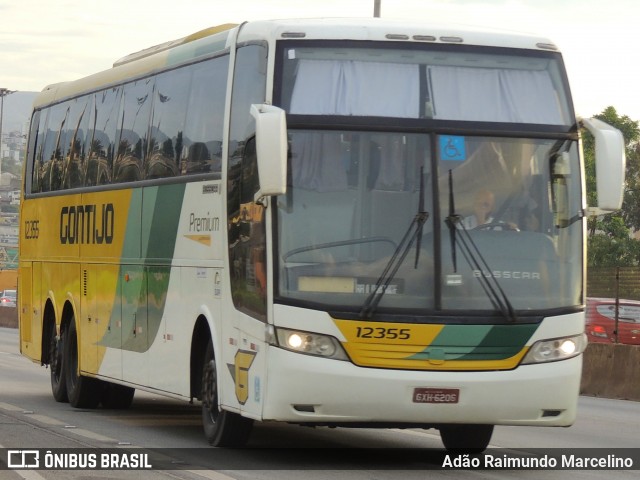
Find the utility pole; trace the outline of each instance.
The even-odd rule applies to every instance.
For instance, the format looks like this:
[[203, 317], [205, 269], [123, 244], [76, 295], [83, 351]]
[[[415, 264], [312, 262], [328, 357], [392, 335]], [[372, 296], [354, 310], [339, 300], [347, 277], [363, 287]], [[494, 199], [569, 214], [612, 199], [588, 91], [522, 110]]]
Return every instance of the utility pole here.
[[374, 0], [374, 16], [375, 18], [379, 18], [381, 13], [381, 0]]
[[12, 91], [6, 88], [0, 88], [0, 178], [1, 180], [2, 166], [2, 135], [3, 131], [2, 127], [3, 123], [3, 115], [4, 97], [16, 92]]

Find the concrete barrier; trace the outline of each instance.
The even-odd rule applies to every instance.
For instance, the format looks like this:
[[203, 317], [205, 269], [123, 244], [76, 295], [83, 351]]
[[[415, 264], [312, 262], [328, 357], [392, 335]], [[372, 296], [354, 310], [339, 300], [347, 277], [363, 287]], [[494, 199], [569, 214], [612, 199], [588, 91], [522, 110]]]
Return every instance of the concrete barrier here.
[[580, 394], [608, 398], [640, 401], [640, 346], [634, 345], [595, 343], [590, 343], [585, 351], [583, 359], [583, 370]]
[[0, 307], [0, 327], [4, 327], [17, 328], [18, 324], [17, 309], [14, 307]]

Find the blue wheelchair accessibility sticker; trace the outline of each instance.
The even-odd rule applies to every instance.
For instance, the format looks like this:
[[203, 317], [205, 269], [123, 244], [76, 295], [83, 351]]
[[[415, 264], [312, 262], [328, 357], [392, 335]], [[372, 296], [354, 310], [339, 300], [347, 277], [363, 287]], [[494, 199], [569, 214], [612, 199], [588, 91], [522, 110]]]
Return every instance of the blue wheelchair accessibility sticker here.
[[440, 160], [445, 161], [465, 161], [466, 157], [465, 138], [462, 136], [457, 136], [443, 135], [439, 137], [440, 156]]

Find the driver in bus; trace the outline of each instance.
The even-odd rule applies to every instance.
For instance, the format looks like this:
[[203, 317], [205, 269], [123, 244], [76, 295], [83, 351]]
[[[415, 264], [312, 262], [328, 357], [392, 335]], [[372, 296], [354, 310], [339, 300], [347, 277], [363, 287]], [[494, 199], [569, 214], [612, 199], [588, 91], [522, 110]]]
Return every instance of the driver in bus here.
[[493, 193], [488, 190], [484, 189], [477, 192], [474, 201], [473, 210], [475, 212], [471, 215], [464, 218], [461, 223], [463, 228], [467, 230], [473, 229], [485, 224], [489, 224], [495, 222], [492, 214], [495, 204], [495, 198]]

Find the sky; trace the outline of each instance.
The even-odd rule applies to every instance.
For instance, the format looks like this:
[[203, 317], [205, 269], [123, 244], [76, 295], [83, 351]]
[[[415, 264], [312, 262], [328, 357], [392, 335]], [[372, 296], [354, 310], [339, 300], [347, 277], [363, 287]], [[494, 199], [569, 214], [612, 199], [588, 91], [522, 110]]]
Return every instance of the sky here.
[[[114, 61], [130, 53], [216, 25], [263, 19], [305, 17], [372, 17], [374, 0], [57, 0], [0, 0], [0, 88], [23, 91], [39, 91], [49, 84], [79, 78], [111, 67]], [[409, 19], [415, 21], [456, 23], [534, 33], [550, 38], [563, 51], [577, 115], [587, 117], [600, 113], [608, 106], [615, 107], [619, 115], [627, 115], [633, 120], [640, 120], [640, 94], [636, 91], [640, 83], [640, 3], [636, 0], [381, 0], [381, 17], [391, 19]]]

